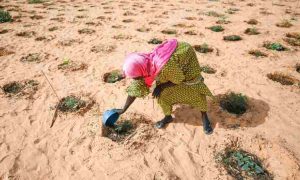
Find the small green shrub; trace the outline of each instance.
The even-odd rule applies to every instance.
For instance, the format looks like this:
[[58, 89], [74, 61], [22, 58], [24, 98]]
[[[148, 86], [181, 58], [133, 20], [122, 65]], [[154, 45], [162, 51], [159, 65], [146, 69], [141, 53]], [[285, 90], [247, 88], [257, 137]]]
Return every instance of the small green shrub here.
[[124, 79], [124, 77], [120, 71], [118, 70], [114, 70], [114, 71], [107, 73], [104, 74], [103, 78], [104, 82], [110, 83], [114, 83], [123, 79]]
[[219, 153], [216, 158], [217, 162], [221, 163], [228, 173], [229, 174], [236, 179], [242, 180], [243, 179], [254, 179], [265, 180], [269, 180], [273, 179], [272, 175], [264, 168], [259, 158], [256, 156], [252, 154], [240, 149], [232, 148], [227, 147], [223, 153]]
[[220, 101], [220, 105], [222, 108], [230, 113], [231, 113], [235, 114], [240, 115], [246, 112], [248, 106], [247, 101], [247, 97], [243, 95], [240, 93], [237, 94], [233, 92], [232, 92], [228, 94], [227, 94], [222, 97], [221, 97]]
[[283, 20], [275, 25], [278, 27], [288, 28], [294, 25], [291, 23], [289, 23], [291, 22], [287, 20]]
[[209, 74], [213, 74], [216, 73], [216, 70], [213, 68], [207, 65], [203, 66], [200, 67], [200, 68], [202, 72]]
[[58, 104], [58, 109], [63, 112], [74, 112], [86, 106], [86, 102], [82, 100], [81, 99], [74, 96], [68, 96], [60, 100], [60, 102]]
[[13, 21], [12, 17], [9, 12], [2, 9], [0, 9], [0, 23], [11, 22]]
[[220, 32], [224, 31], [224, 28], [222, 26], [218, 25], [216, 26], [212, 26], [207, 28], [215, 32]]
[[120, 142], [124, 140], [125, 140], [125, 138], [134, 132], [135, 128], [131, 121], [127, 120], [122, 120], [118, 122], [113, 126], [107, 128], [105, 134], [105, 136], [112, 140], [112, 141], [116, 142]]
[[250, 35], [257, 35], [261, 33], [254, 27], [255, 28], [247, 28], [244, 33]]
[[292, 85], [296, 83], [297, 82], [296, 79], [293, 78], [293, 77], [280, 73], [274, 72], [276, 73], [271, 73], [267, 74], [267, 77], [273, 81], [278, 82], [283, 85]]
[[279, 51], [285, 51], [289, 49], [285, 47], [279, 43], [275, 42], [274, 43], [267, 41], [265, 43], [264, 41], [263, 47], [267, 48], [267, 49]]
[[150, 44], [161, 44], [163, 41], [159, 39], [155, 38], [153, 38], [147, 42]]
[[175, 30], [169, 29], [164, 30], [160, 31], [164, 34], [177, 34], [177, 31]]
[[239, 36], [237, 35], [228, 35], [230, 36], [225, 36], [222, 38], [226, 41], [238, 41], [243, 39]]
[[201, 45], [197, 45], [193, 46], [196, 51], [202, 53], [206, 53], [214, 51], [213, 50], [213, 48], [211, 48], [207, 45], [209, 44], [204, 43]]
[[30, 4], [34, 4], [43, 3], [46, 1], [44, 0], [28, 0], [29, 5]]
[[265, 53], [259, 50], [251, 50], [248, 52], [251, 56], [252, 55], [256, 57], [265, 57], [269, 56]]
[[2, 87], [3, 91], [7, 94], [11, 93], [12, 94], [16, 94], [20, 92], [21, 92], [21, 91], [24, 87], [24, 85], [18, 82], [15, 81], [7, 84], [6, 84]]

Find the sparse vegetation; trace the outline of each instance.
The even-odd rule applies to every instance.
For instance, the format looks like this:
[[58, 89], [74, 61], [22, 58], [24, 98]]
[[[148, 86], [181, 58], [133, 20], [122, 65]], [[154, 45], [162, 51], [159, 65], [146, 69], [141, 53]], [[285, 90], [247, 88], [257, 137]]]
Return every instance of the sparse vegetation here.
[[6, 56], [11, 54], [15, 54], [13, 53], [15, 52], [7, 50], [3, 47], [0, 47], [0, 58], [2, 56]]
[[297, 83], [297, 80], [294, 78], [290, 76], [280, 73], [274, 72], [276, 73], [271, 73], [267, 74], [267, 77], [272, 80], [276, 82], [278, 82], [283, 85], [292, 85]]
[[160, 31], [164, 34], [177, 34], [177, 31], [172, 29], [168, 29]]
[[205, 15], [215, 17], [221, 17], [225, 15], [218, 13], [215, 11], [207, 11], [209, 12], [205, 13]]
[[203, 66], [201, 66], [201, 71], [208, 74], [212, 74], [216, 73], [216, 70], [213, 68], [207, 65]]
[[44, 3], [46, 1], [44, 0], [28, 0], [28, 3], [31, 4], [35, 4]]
[[83, 63], [79, 63], [69, 60], [71, 59], [65, 58], [64, 59], [62, 63], [58, 65], [58, 69], [68, 71], [77, 71], [87, 69], [88, 65], [87, 67], [87, 64]]
[[236, 8], [230, 8], [225, 12], [229, 14], [234, 14], [238, 11], [240, 10]]
[[189, 35], [197, 35], [197, 32], [193, 30], [189, 30], [189, 31], [184, 32], [184, 34]]
[[284, 42], [285, 41], [289, 44], [293, 46], [300, 46], [300, 33], [294, 32], [292, 33], [287, 33], [286, 36], [288, 38], [284, 38]]
[[140, 32], [149, 32], [150, 30], [150, 28], [142, 27], [143, 28], [138, 28], [137, 31]]
[[0, 34], [4, 34], [9, 32], [9, 30], [7, 29], [2, 29], [1, 31], [0, 29]]
[[212, 26], [207, 28], [215, 32], [220, 32], [224, 31], [224, 28], [222, 26], [218, 25], [216, 26]]
[[161, 44], [163, 41], [159, 39], [155, 38], [153, 38], [147, 42], [149, 43], [147, 44]]
[[220, 105], [222, 108], [230, 113], [240, 115], [245, 113], [247, 109], [248, 106], [247, 97], [241, 94], [242, 93], [236, 93], [232, 92], [228, 94], [226, 94], [220, 98]]
[[218, 163], [221, 163], [228, 173], [229, 174], [236, 179], [251, 179], [268, 180], [272, 180], [273, 178], [271, 175], [263, 166], [260, 159], [256, 156], [243, 150], [235, 148], [227, 147], [224, 151], [224, 152], [218, 154], [216, 158]]
[[288, 28], [294, 25], [291, 23], [289, 23], [291, 22], [287, 20], [283, 20], [275, 25], [278, 27]]
[[267, 48], [267, 49], [279, 51], [284, 51], [288, 50], [288, 49], [279, 43], [275, 42], [274, 43], [267, 41], [265, 43], [264, 41], [263, 47]]
[[259, 22], [255, 19], [249, 19], [247, 22], [247, 24], [253, 25], [257, 25]]
[[134, 22], [134, 20], [132, 19], [126, 19], [121, 22], [127, 23]]
[[226, 20], [226, 17], [220, 17], [219, 20], [216, 21], [217, 24], [228, 24], [232, 22], [228, 20]]
[[106, 137], [107, 137], [113, 141], [118, 142], [122, 141], [123, 140], [135, 130], [135, 128], [131, 121], [127, 120], [122, 120], [124, 121], [117, 122], [113, 127], [109, 127], [107, 128]]
[[239, 36], [237, 35], [228, 35], [230, 36], [225, 36], [222, 38], [226, 41], [238, 41], [243, 39]]
[[209, 44], [204, 43], [200, 45], [197, 45], [193, 46], [196, 51], [202, 53], [206, 53], [214, 51], [213, 50], [213, 48], [211, 48], [207, 45]]
[[79, 34], [92, 34], [96, 32], [95, 30], [87, 28], [82, 29], [78, 30]]
[[57, 26], [55, 26], [48, 29], [50, 31], [55, 31], [59, 29]]
[[15, 35], [17, 36], [29, 38], [32, 37], [36, 35], [36, 32], [32, 31], [22, 31], [24, 32], [20, 32]]
[[2, 88], [3, 92], [9, 96], [16, 95], [29, 95], [29, 97], [33, 95], [38, 89], [39, 82], [34, 80], [23, 80], [25, 81], [17, 82], [19, 81], [15, 81], [5, 84]]
[[21, 61], [24, 62], [40, 62], [41, 60], [41, 54], [39, 53], [31, 53], [26, 56], [21, 58]]
[[0, 9], [0, 23], [11, 22], [13, 21], [12, 17], [9, 12], [2, 9]]
[[86, 102], [77, 97], [73, 96], [68, 96], [66, 97], [61, 99], [59, 103], [58, 104], [58, 109], [63, 112], [73, 112], [77, 111], [81, 108], [82, 108], [86, 106]]
[[7, 94], [9, 93], [13, 94], [17, 94], [17, 93], [21, 92], [21, 91], [24, 87], [24, 85], [22, 83], [14, 81], [15, 82], [13, 82], [6, 84], [2, 87], [3, 91]]
[[103, 77], [104, 82], [110, 83], [114, 83], [123, 79], [124, 79], [124, 77], [120, 71], [119, 70], [115, 70], [108, 73], [105, 73]]
[[247, 28], [244, 32], [245, 34], [250, 35], [257, 35], [261, 33], [257, 30], [258, 29], [254, 27], [252, 28]]
[[248, 52], [251, 56], [252, 55], [256, 57], [265, 57], [269, 56], [265, 53], [259, 50], [251, 50]]

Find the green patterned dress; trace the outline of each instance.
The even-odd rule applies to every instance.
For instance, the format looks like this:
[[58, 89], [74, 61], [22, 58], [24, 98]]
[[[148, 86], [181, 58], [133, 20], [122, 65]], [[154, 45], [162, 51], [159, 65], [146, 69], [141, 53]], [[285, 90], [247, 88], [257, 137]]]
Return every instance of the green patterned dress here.
[[[206, 96], [212, 96], [212, 94], [206, 85], [204, 84], [199, 63], [195, 52], [193, 48], [190, 44], [183, 42], [179, 42], [176, 49], [167, 63], [163, 68], [160, 73], [156, 78], [156, 85], [170, 81], [177, 85], [165, 88], [161, 93], [158, 99], [158, 102], [162, 109], [165, 115], [171, 115], [172, 111], [172, 106], [175, 104], [187, 104], [202, 111], [207, 111], [207, 105]], [[149, 88], [146, 85], [143, 80], [134, 80], [126, 90], [129, 96], [138, 97], [143, 97], [147, 96], [150, 92]]]

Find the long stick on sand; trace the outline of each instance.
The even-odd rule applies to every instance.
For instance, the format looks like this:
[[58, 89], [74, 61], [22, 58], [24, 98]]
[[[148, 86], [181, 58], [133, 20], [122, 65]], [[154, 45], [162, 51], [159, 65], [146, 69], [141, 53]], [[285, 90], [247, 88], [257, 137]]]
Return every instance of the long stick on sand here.
[[[60, 99], [58, 95], [50, 82], [46, 75], [43, 71], [42, 69], [41, 71], [42, 73], [46, 79], [54, 93], [58, 100], [59, 102], [60, 100]], [[54, 124], [58, 114], [58, 106], [56, 106], [54, 114], [51, 125], [50, 124], [50, 128], [52, 128]]]

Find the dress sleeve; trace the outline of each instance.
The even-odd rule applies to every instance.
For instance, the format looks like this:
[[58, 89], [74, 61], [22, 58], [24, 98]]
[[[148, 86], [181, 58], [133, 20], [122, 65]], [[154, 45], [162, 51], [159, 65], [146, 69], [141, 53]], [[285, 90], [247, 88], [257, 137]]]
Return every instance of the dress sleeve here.
[[158, 78], [159, 82], [164, 83], [169, 81], [175, 84], [180, 84], [185, 80], [185, 76], [183, 72], [179, 66], [176, 62], [177, 61], [169, 60], [169, 62], [165, 65], [160, 74]]
[[136, 97], [142, 97], [142, 98], [146, 96], [150, 93], [150, 91], [146, 84], [145, 84], [144, 80], [133, 80], [129, 86], [127, 87], [126, 91], [129, 96]]

